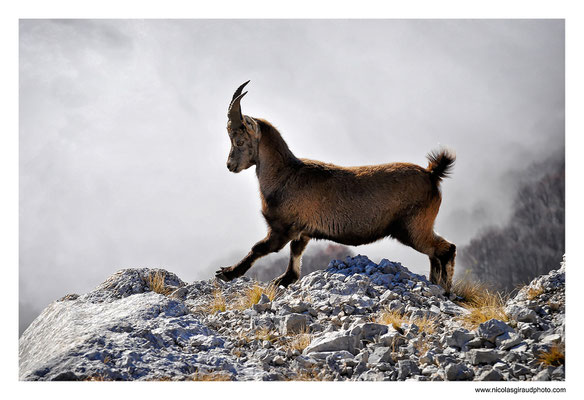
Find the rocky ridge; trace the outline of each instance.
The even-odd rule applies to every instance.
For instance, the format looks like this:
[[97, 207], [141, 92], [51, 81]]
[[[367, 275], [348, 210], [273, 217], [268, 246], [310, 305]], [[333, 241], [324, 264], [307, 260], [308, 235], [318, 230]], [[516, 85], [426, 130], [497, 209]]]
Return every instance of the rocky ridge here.
[[[470, 330], [463, 317], [470, 312], [443, 295], [444, 291], [421, 275], [414, 274], [400, 264], [383, 259], [378, 265], [364, 256], [331, 261], [327, 269], [311, 273], [286, 289], [259, 290], [262, 284], [245, 277], [227, 283], [215, 280], [185, 283], [173, 273], [157, 269], [128, 269], [117, 272], [94, 290], [84, 295], [69, 295], [49, 305], [20, 338], [20, 380], [378, 380], [564, 380], [564, 362], [557, 363], [559, 352], [563, 355], [565, 315], [565, 266], [533, 280], [506, 303], [507, 321], [491, 319]], [[547, 364], [542, 361], [547, 354]]]

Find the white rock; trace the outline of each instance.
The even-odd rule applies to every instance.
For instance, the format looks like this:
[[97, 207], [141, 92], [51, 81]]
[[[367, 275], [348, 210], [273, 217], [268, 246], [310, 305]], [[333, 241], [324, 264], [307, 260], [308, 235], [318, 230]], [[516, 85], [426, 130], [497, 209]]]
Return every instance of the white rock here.
[[518, 334], [513, 332], [504, 332], [504, 333], [496, 337], [495, 343], [498, 348], [502, 350], [506, 350], [518, 344], [522, 341], [522, 337]]
[[444, 301], [440, 303], [440, 311], [446, 314], [455, 316], [464, 315], [470, 314], [470, 311], [464, 308], [457, 305], [450, 301]]
[[334, 351], [338, 351], [345, 350], [353, 354], [357, 354], [357, 349], [360, 347], [359, 344], [358, 336], [354, 335], [350, 335], [350, 333], [346, 331], [339, 331], [325, 334], [312, 342], [307, 346], [303, 352], [305, 354], [309, 354], [313, 352]]

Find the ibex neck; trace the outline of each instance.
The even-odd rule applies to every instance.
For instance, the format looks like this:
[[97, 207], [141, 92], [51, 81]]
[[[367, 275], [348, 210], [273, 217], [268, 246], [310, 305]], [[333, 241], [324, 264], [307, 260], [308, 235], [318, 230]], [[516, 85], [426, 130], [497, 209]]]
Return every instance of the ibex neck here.
[[280, 181], [286, 178], [291, 171], [291, 167], [298, 163], [299, 161], [290, 150], [278, 131], [270, 124], [266, 121], [262, 120], [256, 120], [260, 126], [261, 132], [261, 138], [258, 147], [258, 157], [256, 171], [262, 191], [267, 190], [272, 190], [271, 186], [275, 185]]

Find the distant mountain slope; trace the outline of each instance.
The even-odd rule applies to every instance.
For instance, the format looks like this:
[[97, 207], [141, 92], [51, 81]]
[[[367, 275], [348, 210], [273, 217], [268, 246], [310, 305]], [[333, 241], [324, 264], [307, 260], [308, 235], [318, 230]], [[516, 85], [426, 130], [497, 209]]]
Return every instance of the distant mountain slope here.
[[546, 273], [561, 260], [565, 250], [565, 163], [562, 155], [531, 166], [526, 177], [518, 188], [512, 214], [508, 224], [503, 227], [493, 227], [486, 230], [459, 251], [458, 267], [461, 271], [465, 269], [478, 280], [490, 283], [498, 289], [512, 290], [539, 275]]

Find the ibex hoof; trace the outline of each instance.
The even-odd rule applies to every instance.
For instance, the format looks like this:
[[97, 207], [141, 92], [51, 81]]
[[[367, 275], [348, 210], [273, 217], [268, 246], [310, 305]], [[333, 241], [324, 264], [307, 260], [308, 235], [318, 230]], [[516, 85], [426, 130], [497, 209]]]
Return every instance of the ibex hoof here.
[[286, 287], [288, 286], [297, 280], [297, 278], [289, 276], [290, 275], [282, 275], [278, 277], [271, 281], [271, 285], [272, 284], [277, 287], [282, 286]]
[[215, 276], [215, 277], [224, 281], [229, 281], [233, 280], [236, 276], [233, 276], [233, 270], [229, 267], [223, 267], [216, 271]]

